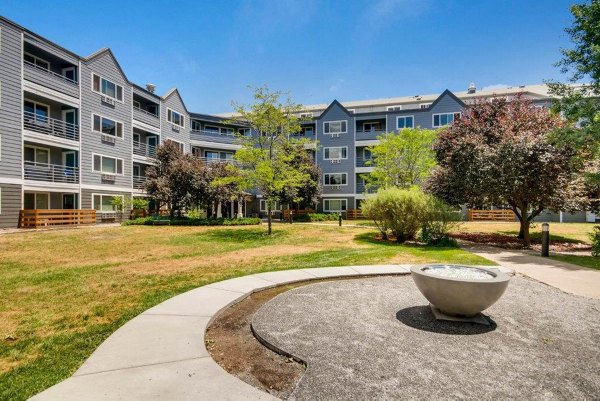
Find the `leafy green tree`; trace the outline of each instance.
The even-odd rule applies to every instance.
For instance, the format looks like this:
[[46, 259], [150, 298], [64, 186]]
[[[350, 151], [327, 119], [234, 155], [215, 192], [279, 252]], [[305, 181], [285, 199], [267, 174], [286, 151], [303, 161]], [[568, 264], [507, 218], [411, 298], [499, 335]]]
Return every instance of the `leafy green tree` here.
[[573, 211], [585, 206], [586, 202], [580, 171], [572, 161], [575, 150], [566, 144], [556, 145], [552, 139], [553, 131], [563, 126], [559, 116], [537, 107], [520, 95], [510, 101], [504, 98], [496, 98], [493, 102], [479, 101], [469, 107], [463, 117], [441, 132], [439, 138], [434, 147], [438, 166], [432, 173], [425, 186], [426, 190], [452, 205], [466, 204], [470, 206], [485, 204], [492, 205], [508, 205], [520, 221], [520, 235], [526, 246], [530, 245], [529, 227], [532, 221], [545, 209]]
[[314, 208], [322, 191], [322, 185], [320, 181], [322, 174], [322, 170], [316, 163], [313, 157], [305, 147], [303, 142], [299, 141], [288, 141], [285, 145], [286, 151], [295, 156], [291, 161], [292, 167], [300, 171], [304, 171], [306, 174], [304, 182], [301, 186], [286, 186], [280, 195], [280, 200], [282, 203], [297, 204], [303, 207]]
[[254, 103], [246, 106], [234, 102], [233, 106], [237, 116], [233, 119], [235, 124], [242, 124], [250, 128], [254, 135], [240, 138], [243, 147], [237, 151], [234, 157], [244, 167], [240, 169], [238, 181], [241, 188], [249, 190], [255, 188], [266, 202], [268, 223], [268, 234], [272, 234], [272, 218], [271, 213], [275, 202], [280, 201], [282, 192], [301, 187], [306, 183], [308, 173], [302, 168], [298, 169], [294, 162], [297, 156], [296, 152], [304, 147], [296, 146], [290, 147], [290, 142], [306, 143], [306, 141], [293, 138], [294, 134], [300, 132], [301, 126], [297, 115], [300, 110], [300, 106], [293, 103], [290, 99], [282, 100], [281, 92], [273, 92], [265, 86], [254, 89]]
[[369, 148], [373, 157], [374, 170], [369, 174], [364, 176], [370, 186], [380, 186], [384, 188], [395, 187], [407, 188], [414, 185], [421, 185], [428, 176], [432, 168], [436, 165], [433, 144], [437, 135], [435, 131], [416, 128], [414, 129], [404, 129], [398, 133], [387, 133], [379, 136], [380, 143]]
[[563, 57], [557, 64], [563, 74], [568, 74], [569, 84], [549, 81], [550, 93], [557, 96], [553, 106], [554, 110], [559, 112], [573, 124], [566, 126], [555, 134], [557, 143], [565, 143], [575, 147], [578, 151], [573, 161], [584, 166], [589, 191], [597, 195], [600, 190], [600, 37], [600, 0], [593, 0], [588, 3], [572, 5], [571, 10], [574, 19], [572, 26], [565, 29], [574, 45], [570, 48], [561, 49]]

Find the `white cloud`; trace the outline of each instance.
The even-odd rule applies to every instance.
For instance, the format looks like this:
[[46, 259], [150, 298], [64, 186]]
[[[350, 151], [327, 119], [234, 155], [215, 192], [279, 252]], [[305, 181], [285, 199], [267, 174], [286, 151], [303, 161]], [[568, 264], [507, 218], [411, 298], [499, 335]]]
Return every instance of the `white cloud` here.
[[332, 92], [337, 92], [342, 86], [345, 80], [343, 79], [338, 79], [329, 87], [329, 91]]

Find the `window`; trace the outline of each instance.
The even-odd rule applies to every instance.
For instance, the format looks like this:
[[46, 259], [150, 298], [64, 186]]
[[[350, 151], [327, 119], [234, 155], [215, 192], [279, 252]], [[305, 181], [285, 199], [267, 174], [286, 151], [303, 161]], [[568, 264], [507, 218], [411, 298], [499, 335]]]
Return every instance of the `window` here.
[[108, 135], [114, 136], [123, 139], [123, 124], [99, 115], [93, 114], [93, 131], [99, 132]]
[[220, 160], [220, 156], [219, 152], [213, 151], [205, 151], [205, 156], [207, 159], [212, 161], [213, 160], [217, 161]]
[[433, 114], [433, 127], [441, 127], [446, 126], [452, 123], [455, 119], [459, 119], [461, 116], [461, 112], [456, 112], [458, 113], [449, 113]]
[[327, 134], [333, 134], [346, 133], [347, 131], [347, 122], [348, 121], [344, 120], [342, 121], [338, 121], [324, 122], [323, 125], [324, 133]]
[[220, 128], [220, 133], [221, 135], [234, 136], [234, 129], [232, 128]]
[[363, 151], [363, 159], [366, 160], [372, 160], [372, 154], [370, 149], [366, 148], [364, 148]]
[[221, 131], [219, 131], [219, 127], [211, 126], [205, 126], [204, 130], [209, 133], [213, 133], [217, 134]]
[[168, 139], [164, 142], [169, 143], [173, 143], [178, 147], [181, 152], [185, 152], [185, 147], [184, 143], [172, 139]]
[[375, 121], [377, 122], [365, 122], [363, 125], [363, 131], [366, 132], [377, 131], [381, 131], [382, 129], [382, 124], [383, 123]]
[[201, 131], [201, 123], [199, 121], [195, 120], [191, 120], [191, 130], [194, 131]]
[[141, 105], [139, 101], [135, 100], [133, 100], [133, 107], [136, 109], [141, 109]]
[[123, 161], [124, 160], [120, 159], [101, 155], [93, 154], [93, 172], [100, 172], [104, 174], [123, 175]]
[[[260, 200], [260, 211], [262, 212], [266, 212], [267, 210], [267, 202], [264, 200]], [[272, 207], [272, 211], [281, 211], [280, 204], [279, 202], [274, 202]]]
[[398, 111], [402, 110], [402, 106], [400, 105], [396, 105], [392, 106], [388, 106], [387, 108], [387, 111]]
[[414, 117], [412, 116], [400, 116], [398, 117], [397, 118], [397, 124], [396, 128], [399, 129], [410, 128], [414, 128]]
[[49, 62], [31, 54], [25, 52], [24, 56], [24, 60], [29, 63], [33, 65], [42, 69], [49, 70], [50, 68], [50, 64]]
[[345, 199], [324, 199], [323, 202], [323, 210], [326, 212], [337, 212], [346, 211], [347, 209], [347, 200]]
[[347, 173], [327, 173], [325, 174], [324, 175], [324, 185], [336, 186], [339, 185], [347, 185]]
[[104, 194], [93, 194], [93, 209], [100, 212], [117, 212], [117, 206], [113, 204], [113, 198], [116, 196], [124, 197], [122, 195]]
[[25, 146], [24, 149], [24, 161], [31, 163], [48, 165], [49, 161], [49, 155], [50, 151], [46, 148], [35, 147], [31, 146]]
[[432, 103], [421, 103], [420, 105], [420, 109], [426, 109], [431, 106]]
[[96, 74], [92, 74], [93, 87], [93, 91], [100, 93], [110, 98], [123, 102], [123, 87], [103, 78]]
[[324, 153], [324, 160], [341, 159], [347, 159], [347, 147], [327, 147], [323, 149]]
[[24, 209], [49, 209], [50, 204], [49, 199], [49, 193], [38, 193], [26, 192], [24, 194], [23, 205]]
[[49, 115], [49, 106], [41, 103], [35, 102], [28, 100], [24, 100], [25, 121], [27, 123], [41, 123], [39, 122], [47, 123]]
[[313, 115], [313, 113], [311, 112], [307, 112], [305, 113], [301, 113], [299, 117], [299, 118], [304, 120], [311, 119], [312, 119]]
[[76, 67], [72, 66], [74, 67], [67, 67], [62, 69], [62, 75], [70, 81], [76, 83], [77, 81], [77, 71]]
[[167, 112], [167, 120], [171, 123], [175, 125], [183, 128], [185, 125], [184, 120], [184, 116], [181, 114], [177, 112], [170, 109], [168, 109]]
[[239, 135], [247, 137], [251, 136], [251, 129], [249, 128], [240, 128], [238, 131]]

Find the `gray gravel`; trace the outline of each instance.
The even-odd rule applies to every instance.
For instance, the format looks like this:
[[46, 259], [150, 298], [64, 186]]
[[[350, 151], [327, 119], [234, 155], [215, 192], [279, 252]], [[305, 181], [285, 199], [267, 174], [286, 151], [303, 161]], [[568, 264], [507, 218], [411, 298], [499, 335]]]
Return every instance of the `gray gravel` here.
[[347, 280], [319, 283], [295, 289], [280, 295], [268, 302], [255, 314], [252, 324], [256, 333], [271, 344], [307, 362], [308, 369], [290, 398], [299, 400], [428, 399], [599, 399], [600, 392], [600, 301], [574, 296], [529, 279], [513, 277], [505, 295], [486, 312], [494, 322], [491, 327], [474, 324], [436, 321], [429, 308], [409, 276]]

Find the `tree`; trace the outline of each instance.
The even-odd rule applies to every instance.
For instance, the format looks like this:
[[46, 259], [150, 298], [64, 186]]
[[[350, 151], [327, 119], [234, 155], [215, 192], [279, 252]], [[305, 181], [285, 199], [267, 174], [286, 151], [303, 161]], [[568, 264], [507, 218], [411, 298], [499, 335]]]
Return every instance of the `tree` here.
[[[556, 132], [557, 140], [577, 148], [578, 152], [574, 161], [583, 165], [589, 192], [597, 195], [600, 191], [600, 35], [600, 0], [593, 0], [588, 4], [577, 4], [570, 7], [574, 18], [573, 25], [565, 30], [572, 40], [574, 47], [569, 49], [560, 49], [564, 58], [557, 63], [563, 73], [569, 75], [568, 79], [571, 84], [566, 84], [553, 81], [549, 81], [550, 93], [557, 96], [553, 106], [554, 110], [561, 113], [568, 121], [577, 124], [567, 126], [563, 129]], [[583, 84], [571, 85], [583, 80], [589, 81]]]
[[202, 167], [202, 161], [190, 154], [184, 154], [174, 142], [166, 141], [156, 148], [155, 165], [147, 168], [146, 172], [147, 180], [145, 184], [145, 188], [148, 195], [154, 197], [159, 204], [167, 204], [170, 211], [170, 217], [173, 218], [177, 212], [180, 215], [183, 208], [194, 205], [197, 201], [197, 196], [193, 195], [198, 193], [198, 174]]
[[289, 141], [284, 145], [287, 149], [285, 150], [294, 156], [291, 160], [292, 167], [300, 171], [304, 171], [306, 175], [304, 182], [301, 186], [286, 186], [280, 195], [280, 200], [282, 203], [297, 204], [307, 207], [315, 207], [319, 197], [322, 192], [322, 185], [320, 181], [322, 174], [322, 170], [316, 163], [314, 159], [301, 141]]
[[570, 162], [575, 150], [566, 144], [553, 143], [552, 132], [563, 126], [560, 117], [545, 110], [537, 108], [529, 101], [519, 95], [510, 101], [504, 98], [476, 102], [467, 109], [463, 118], [454, 121], [453, 125], [442, 131], [434, 147], [438, 164], [425, 186], [427, 190], [452, 205], [508, 205], [520, 221], [520, 234], [526, 246], [530, 245], [529, 227], [534, 218], [545, 209], [574, 211], [585, 204], [582, 180], [576, 165]]
[[301, 109], [289, 99], [282, 101], [280, 92], [272, 92], [264, 86], [254, 90], [254, 103], [248, 106], [232, 103], [236, 113], [234, 123], [248, 126], [254, 135], [240, 138], [243, 147], [237, 151], [234, 157], [244, 167], [240, 169], [239, 181], [240, 187], [248, 190], [255, 188], [266, 202], [268, 223], [268, 234], [272, 234], [272, 218], [271, 213], [275, 202], [279, 201], [282, 191], [300, 187], [306, 183], [308, 173], [295, 167], [293, 162], [296, 157], [295, 152], [289, 152], [290, 149], [298, 149], [298, 146], [289, 146], [290, 142], [307, 143], [303, 140], [291, 138], [294, 134], [299, 132], [301, 128], [297, 114]]
[[393, 133], [387, 133], [379, 136], [380, 143], [370, 148], [373, 158], [374, 171], [365, 176], [369, 185], [380, 186], [384, 188], [395, 187], [407, 188], [414, 185], [421, 185], [430, 173], [431, 169], [435, 166], [435, 156], [432, 147], [437, 135], [435, 131], [416, 128], [417, 129], [404, 129], [397, 134]]
[[240, 186], [240, 177], [239, 168], [228, 162], [213, 162], [204, 165], [205, 177], [205, 182], [209, 183], [206, 189], [206, 197], [216, 213], [216, 217], [221, 217], [220, 207], [223, 202], [232, 201], [238, 201], [238, 210], [237, 217], [241, 218], [241, 205], [244, 200], [246, 194]]

